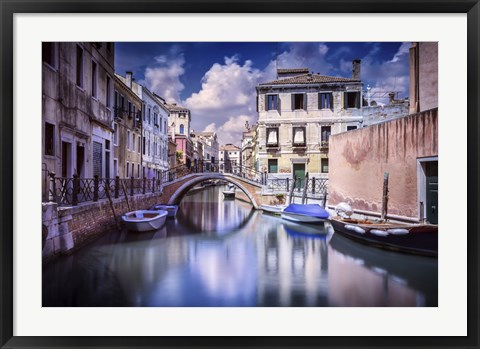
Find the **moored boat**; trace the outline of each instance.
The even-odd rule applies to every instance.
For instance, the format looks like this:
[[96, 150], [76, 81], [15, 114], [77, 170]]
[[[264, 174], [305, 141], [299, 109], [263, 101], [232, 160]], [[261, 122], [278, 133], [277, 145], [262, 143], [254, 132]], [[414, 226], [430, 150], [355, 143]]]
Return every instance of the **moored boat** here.
[[412, 224], [388, 222], [378, 222], [366, 220], [359, 220], [348, 218], [342, 218], [338, 216], [330, 219], [335, 232], [354, 240], [380, 248], [386, 249], [399, 252], [410, 253], [428, 256], [438, 256], [438, 226], [429, 224]]
[[275, 205], [261, 204], [259, 208], [264, 212], [269, 213], [275, 215], [280, 215], [282, 212], [287, 206], [288, 205]]
[[151, 210], [163, 210], [168, 212], [167, 218], [175, 218], [176, 215], [178, 210], [178, 205], [163, 205], [159, 204], [152, 207]]
[[149, 231], [156, 230], [162, 227], [165, 223], [168, 213], [167, 211], [161, 210], [136, 210], [122, 215], [122, 220], [127, 229], [131, 231], [140, 232], [144, 232]]
[[231, 184], [230, 183], [227, 187], [227, 189], [223, 190], [224, 198], [227, 199], [234, 199], [235, 197], [235, 186]]
[[329, 213], [323, 208], [317, 204], [296, 204], [292, 203], [285, 208], [281, 213], [281, 217], [287, 220], [299, 223], [306, 223], [317, 224], [322, 223], [329, 218]]

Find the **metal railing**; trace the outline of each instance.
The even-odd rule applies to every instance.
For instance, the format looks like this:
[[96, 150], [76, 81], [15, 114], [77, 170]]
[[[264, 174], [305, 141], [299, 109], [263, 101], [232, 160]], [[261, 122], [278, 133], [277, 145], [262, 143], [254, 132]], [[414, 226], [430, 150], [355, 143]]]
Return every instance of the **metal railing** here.
[[68, 205], [75, 206], [82, 202], [96, 201], [110, 197], [116, 198], [141, 194], [160, 192], [161, 188], [161, 179], [134, 178], [120, 179], [118, 176], [114, 178], [99, 178], [97, 175], [92, 178], [80, 178], [76, 175], [71, 178], [59, 177], [55, 177], [55, 173], [49, 173], [48, 193], [48, 197], [42, 199], [45, 201], [54, 202], [60, 205]]
[[83, 202], [96, 201], [110, 197], [115, 198], [150, 193], [156, 193], [162, 191], [162, 186], [190, 174], [209, 173], [227, 173], [240, 179], [254, 182], [264, 187], [264, 192], [277, 193], [289, 193], [293, 189], [293, 195], [305, 194], [316, 197], [323, 197], [327, 194], [328, 186], [328, 179], [322, 178], [308, 178], [305, 191], [305, 178], [277, 178], [270, 175], [266, 172], [260, 172], [251, 167], [223, 161], [195, 161], [188, 164], [182, 164], [171, 169], [163, 171], [158, 178], [136, 178], [132, 177], [123, 179], [118, 177], [112, 178], [101, 178], [97, 176], [93, 178], [79, 178], [76, 174], [71, 178], [55, 177], [55, 173], [48, 173], [47, 195], [43, 195], [42, 200], [56, 203], [60, 205], [76, 205]]

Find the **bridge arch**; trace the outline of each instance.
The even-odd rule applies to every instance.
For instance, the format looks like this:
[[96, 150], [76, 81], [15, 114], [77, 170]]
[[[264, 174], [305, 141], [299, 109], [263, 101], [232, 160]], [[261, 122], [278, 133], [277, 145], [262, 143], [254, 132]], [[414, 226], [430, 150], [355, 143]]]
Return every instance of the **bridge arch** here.
[[233, 177], [228, 176], [220, 174], [216, 174], [208, 174], [197, 176], [192, 177], [175, 190], [168, 201], [168, 205], [178, 205], [188, 191], [196, 185], [204, 181], [217, 179], [229, 182], [238, 187], [249, 199], [254, 208], [258, 210], [259, 205], [253, 194], [238, 180]]

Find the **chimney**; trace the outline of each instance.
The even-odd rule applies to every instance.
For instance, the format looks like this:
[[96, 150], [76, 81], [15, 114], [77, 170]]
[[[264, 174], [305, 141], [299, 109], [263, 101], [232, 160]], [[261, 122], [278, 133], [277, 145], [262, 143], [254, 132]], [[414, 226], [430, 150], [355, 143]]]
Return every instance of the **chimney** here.
[[133, 73], [131, 71], [127, 71], [126, 74], [126, 84], [131, 90], [132, 86], [132, 77]]
[[352, 78], [355, 79], [360, 80], [361, 61], [360, 59], [356, 59], [352, 61]]

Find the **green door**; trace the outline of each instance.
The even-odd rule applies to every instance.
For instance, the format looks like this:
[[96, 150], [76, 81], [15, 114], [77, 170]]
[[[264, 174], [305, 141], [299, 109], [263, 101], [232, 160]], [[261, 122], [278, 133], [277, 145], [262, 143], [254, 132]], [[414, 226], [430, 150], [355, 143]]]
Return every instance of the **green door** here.
[[427, 201], [426, 206], [427, 220], [432, 224], [438, 224], [438, 161], [432, 161], [426, 163], [426, 197]]
[[305, 164], [293, 164], [293, 168], [294, 176], [297, 180], [296, 183], [296, 188], [300, 190], [301, 189], [303, 188], [305, 176]]

